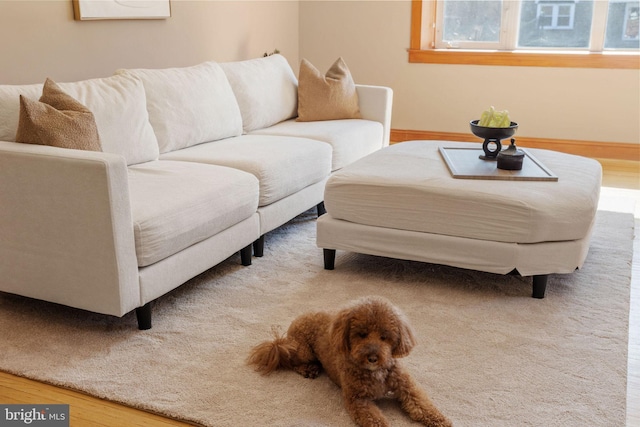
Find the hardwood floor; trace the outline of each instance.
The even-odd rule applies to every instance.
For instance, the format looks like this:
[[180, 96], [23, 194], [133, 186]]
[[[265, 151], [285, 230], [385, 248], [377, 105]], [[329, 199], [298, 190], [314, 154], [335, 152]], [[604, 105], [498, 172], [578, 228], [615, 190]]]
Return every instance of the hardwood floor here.
[[[56, 387], [0, 372], [0, 403], [6, 404], [21, 403], [37, 404], [48, 403], [70, 404], [71, 426], [106, 426], [110, 427], [135, 426], [188, 426], [183, 423], [69, 390]], [[634, 256], [632, 270], [631, 303], [630, 308], [628, 373], [627, 396], [627, 427], [640, 427], [640, 232], [637, 231], [634, 243]], [[600, 160], [604, 168], [602, 202], [614, 205], [620, 203], [625, 210], [632, 209], [636, 217], [636, 230], [640, 230], [640, 161]], [[637, 202], [635, 207], [629, 207], [633, 198]]]
[[18, 377], [0, 372], [0, 403], [7, 404], [70, 404], [70, 426], [77, 427], [89, 426], [94, 427], [148, 427], [186, 426], [190, 425], [138, 410], [111, 402], [95, 398], [81, 393]]

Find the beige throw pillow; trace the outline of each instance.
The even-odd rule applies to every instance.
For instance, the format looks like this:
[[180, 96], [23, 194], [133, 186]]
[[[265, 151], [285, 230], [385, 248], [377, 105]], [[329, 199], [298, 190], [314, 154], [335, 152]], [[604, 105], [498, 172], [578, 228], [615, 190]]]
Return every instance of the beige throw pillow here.
[[67, 94], [52, 80], [47, 79], [44, 85], [42, 95], [39, 101], [35, 101], [20, 95], [20, 107], [18, 127], [15, 140], [18, 142], [92, 151], [102, 151], [98, 131], [93, 113], [77, 100]]
[[358, 98], [354, 81], [346, 64], [342, 58], [338, 58], [324, 76], [307, 60], [303, 59], [300, 66], [298, 89], [298, 116], [297, 121], [313, 121], [343, 119], [357, 119], [361, 118]]

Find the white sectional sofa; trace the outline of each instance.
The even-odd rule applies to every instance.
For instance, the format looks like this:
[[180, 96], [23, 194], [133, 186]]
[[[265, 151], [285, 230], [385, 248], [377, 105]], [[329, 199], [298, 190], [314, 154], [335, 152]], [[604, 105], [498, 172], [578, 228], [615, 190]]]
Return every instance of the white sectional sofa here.
[[208, 62], [191, 67], [148, 70], [119, 70], [111, 77], [59, 84], [64, 91], [84, 104], [94, 114], [103, 152], [86, 151], [14, 142], [19, 114], [19, 94], [38, 100], [44, 85], [0, 85], [0, 291], [48, 301], [118, 317], [136, 309], [139, 329], [151, 328], [151, 302], [239, 251], [243, 265], [251, 264], [252, 246], [255, 256], [262, 256], [265, 234], [315, 205], [322, 214], [324, 186], [331, 172], [389, 144], [392, 93], [390, 88], [356, 85], [362, 119], [296, 122], [298, 80], [284, 57], [275, 55], [264, 58], [226, 63]]

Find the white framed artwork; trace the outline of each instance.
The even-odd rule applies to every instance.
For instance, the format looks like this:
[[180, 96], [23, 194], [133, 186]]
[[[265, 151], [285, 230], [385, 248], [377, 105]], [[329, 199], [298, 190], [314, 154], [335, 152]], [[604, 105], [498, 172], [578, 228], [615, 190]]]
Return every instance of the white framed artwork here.
[[74, 16], [75, 20], [94, 20], [117, 19], [165, 19], [171, 16], [170, 0], [73, 0]]

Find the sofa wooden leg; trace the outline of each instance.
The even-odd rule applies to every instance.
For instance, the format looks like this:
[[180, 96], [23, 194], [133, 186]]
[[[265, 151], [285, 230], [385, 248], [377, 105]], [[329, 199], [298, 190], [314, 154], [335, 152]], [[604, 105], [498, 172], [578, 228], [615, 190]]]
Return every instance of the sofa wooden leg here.
[[262, 235], [257, 240], [253, 242], [253, 246], [254, 256], [258, 257], [262, 257], [264, 253], [264, 245], [265, 237], [266, 236]]
[[540, 299], [544, 298], [548, 279], [548, 275], [533, 275], [533, 290], [532, 297]]
[[241, 259], [241, 263], [243, 266], [247, 266], [251, 265], [252, 261], [251, 259], [252, 255], [252, 245], [250, 244], [240, 250]]
[[324, 261], [324, 268], [328, 270], [333, 270], [335, 266], [335, 262], [336, 250], [334, 249], [323, 249]]
[[317, 209], [317, 216], [319, 217], [325, 214], [326, 212], [325, 206], [323, 201], [319, 203], [318, 203], [316, 207]]
[[136, 308], [136, 314], [138, 325], [139, 330], [146, 330], [151, 329], [152, 325], [152, 302], [149, 302], [141, 307]]

